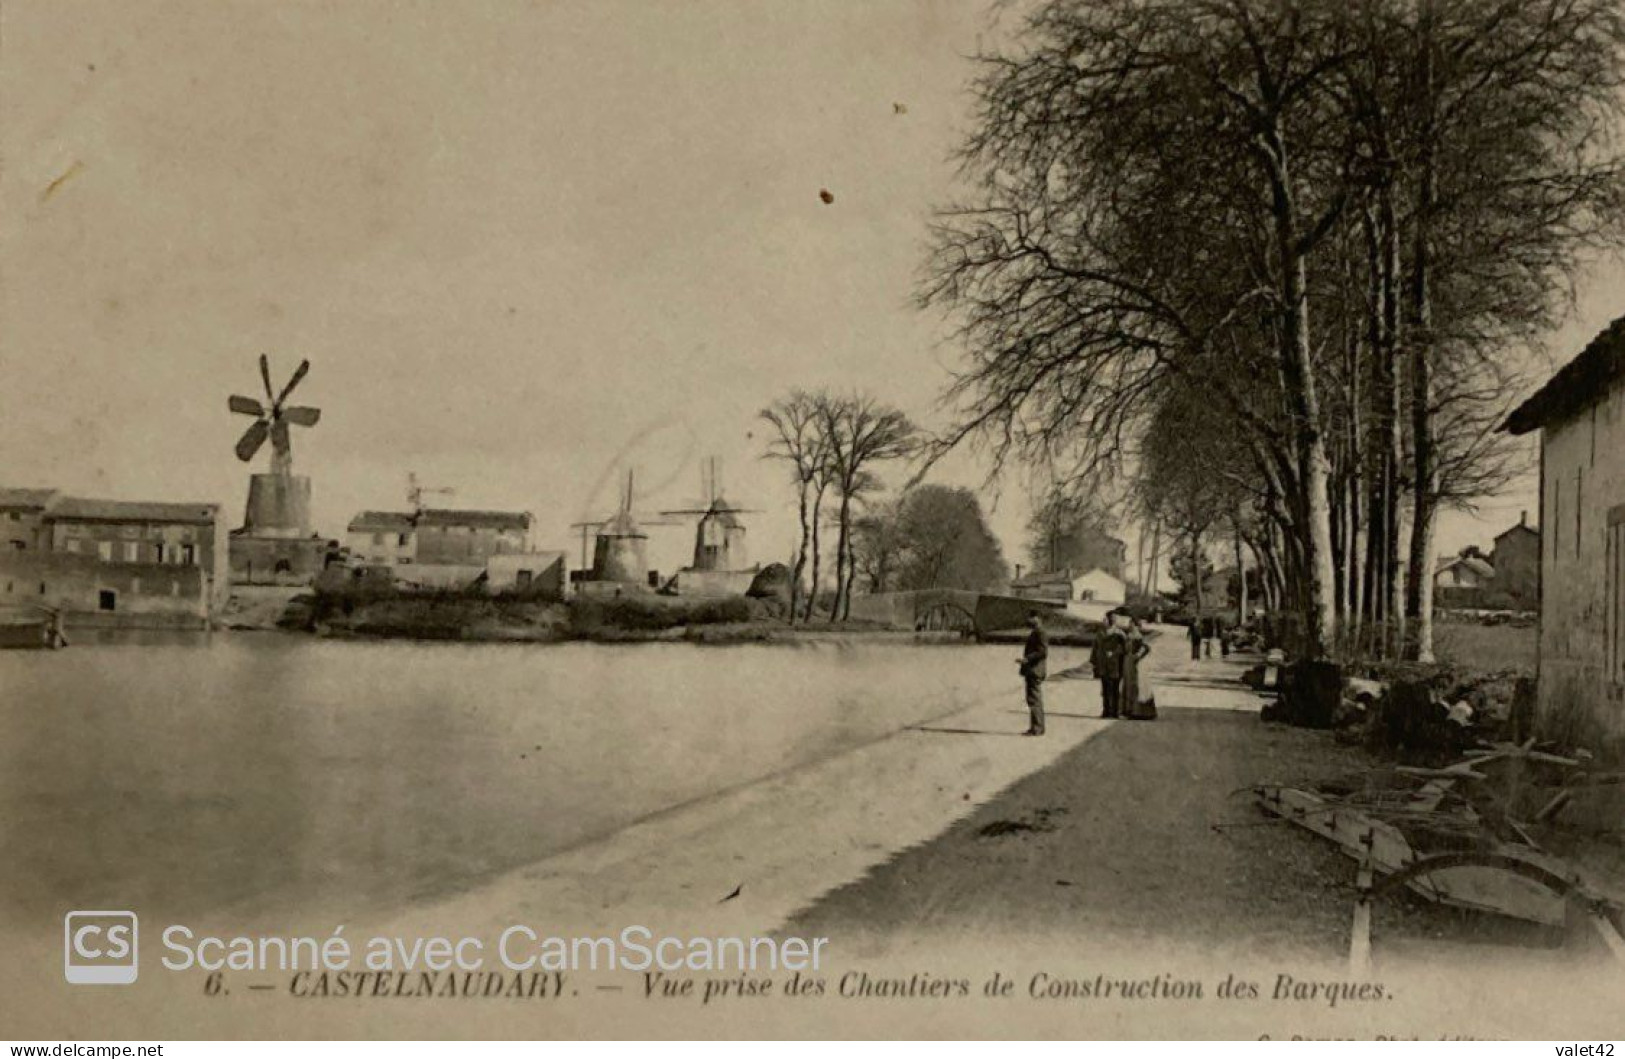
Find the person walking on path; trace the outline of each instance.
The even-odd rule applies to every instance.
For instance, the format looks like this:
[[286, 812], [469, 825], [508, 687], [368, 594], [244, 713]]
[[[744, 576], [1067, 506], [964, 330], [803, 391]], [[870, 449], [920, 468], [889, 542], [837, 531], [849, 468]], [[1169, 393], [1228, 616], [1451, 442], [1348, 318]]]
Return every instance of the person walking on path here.
[[1190, 644], [1192, 660], [1199, 660], [1201, 656], [1202, 634], [1200, 620], [1193, 618], [1187, 628], [1187, 636]]
[[1045, 732], [1045, 721], [1042, 686], [1047, 676], [1048, 641], [1038, 613], [1032, 610], [1028, 616], [1029, 635], [1025, 643], [1024, 652], [1019, 664], [1019, 670], [1024, 680], [1026, 701], [1030, 716], [1030, 727], [1025, 734], [1029, 736], [1043, 736]]
[[1095, 678], [1100, 681], [1103, 710], [1102, 717], [1110, 719], [1120, 717], [1121, 695], [1121, 684], [1124, 672], [1124, 662], [1128, 648], [1127, 636], [1117, 625], [1117, 612], [1113, 610], [1106, 615], [1106, 625], [1096, 637], [1091, 649], [1090, 662]]

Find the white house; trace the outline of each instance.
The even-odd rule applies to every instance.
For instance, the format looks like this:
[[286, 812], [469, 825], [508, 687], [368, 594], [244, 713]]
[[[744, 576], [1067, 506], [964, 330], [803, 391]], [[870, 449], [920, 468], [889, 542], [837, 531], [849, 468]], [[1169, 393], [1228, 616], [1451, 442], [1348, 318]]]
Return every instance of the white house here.
[[1081, 574], [1068, 570], [1019, 577], [1011, 583], [1011, 594], [1025, 598], [1066, 603], [1068, 611], [1082, 617], [1098, 620], [1108, 611], [1126, 602], [1126, 585], [1122, 580], [1104, 569], [1096, 567]]
[[1435, 586], [1443, 588], [1487, 588], [1495, 579], [1495, 570], [1492, 564], [1480, 557], [1468, 555], [1457, 555], [1437, 559], [1434, 580]]
[[1625, 743], [1625, 319], [1616, 320], [1510, 416], [1504, 428], [1516, 436], [1540, 430], [1541, 527], [1539, 580], [1538, 717], [1543, 734], [1583, 743], [1602, 741]]

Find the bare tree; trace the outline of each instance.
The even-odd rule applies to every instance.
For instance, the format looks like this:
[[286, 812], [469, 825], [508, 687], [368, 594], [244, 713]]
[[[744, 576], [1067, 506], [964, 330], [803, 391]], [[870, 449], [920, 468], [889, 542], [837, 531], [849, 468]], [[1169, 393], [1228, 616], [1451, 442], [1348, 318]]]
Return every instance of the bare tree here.
[[775, 428], [775, 434], [766, 453], [766, 457], [783, 461], [789, 466], [797, 489], [800, 533], [791, 579], [791, 594], [788, 621], [793, 624], [799, 613], [800, 592], [810, 553], [814, 563], [810, 596], [817, 597], [817, 523], [824, 493], [827, 488], [828, 453], [820, 410], [820, 398], [797, 389], [758, 414]]
[[878, 488], [877, 465], [911, 456], [918, 447], [919, 431], [902, 412], [865, 395], [826, 397], [819, 402], [820, 431], [827, 449], [830, 481], [840, 502], [837, 515], [836, 590], [831, 619], [844, 620], [848, 615], [854, 566], [851, 549], [854, 506], [863, 495]]

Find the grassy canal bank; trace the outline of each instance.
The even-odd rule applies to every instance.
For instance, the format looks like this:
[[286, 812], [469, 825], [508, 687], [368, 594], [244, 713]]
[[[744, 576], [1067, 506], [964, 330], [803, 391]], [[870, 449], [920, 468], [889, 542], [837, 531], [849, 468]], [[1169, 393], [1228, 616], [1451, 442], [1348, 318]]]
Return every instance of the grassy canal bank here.
[[293, 598], [273, 623], [278, 628], [332, 638], [446, 640], [473, 642], [668, 642], [731, 643], [780, 642], [847, 637], [958, 640], [958, 633], [912, 633], [860, 621], [787, 625], [782, 600], [739, 597], [700, 599], [645, 595], [608, 599], [582, 598], [554, 601], [460, 592], [414, 593], [315, 592]]

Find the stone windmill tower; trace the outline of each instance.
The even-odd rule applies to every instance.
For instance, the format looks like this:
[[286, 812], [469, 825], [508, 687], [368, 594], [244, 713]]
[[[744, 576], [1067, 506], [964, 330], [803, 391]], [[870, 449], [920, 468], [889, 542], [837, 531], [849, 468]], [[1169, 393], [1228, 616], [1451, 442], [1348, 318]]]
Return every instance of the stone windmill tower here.
[[309, 371], [309, 360], [303, 360], [279, 392], [273, 388], [268, 358], [262, 354], [258, 362], [266, 400], [234, 394], [227, 401], [231, 412], [255, 417], [234, 446], [238, 460], [250, 463], [269, 440], [271, 447], [270, 471], [251, 473], [243, 526], [232, 534], [231, 561], [233, 581], [257, 583], [296, 583], [312, 576], [321, 568], [326, 543], [312, 536], [310, 521], [311, 484], [308, 476], [294, 474], [290, 427], [312, 427], [320, 420], [320, 408], [287, 405], [287, 400]]
[[659, 521], [640, 521], [633, 513], [633, 473], [629, 470], [617, 511], [609, 518], [600, 522], [575, 523], [575, 527], [583, 530], [584, 541], [588, 530], [595, 530], [591, 566], [580, 584], [590, 592], [594, 586], [612, 589], [631, 587], [649, 588], [648, 536], [643, 525], [670, 525]]
[[719, 461], [715, 456], [706, 460], [702, 470], [702, 483], [706, 497], [702, 506], [662, 512], [668, 516], [698, 516], [691, 571], [742, 571], [747, 569], [744, 524], [738, 516], [755, 512], [731, 505], [723, 495], [720, 478]]

